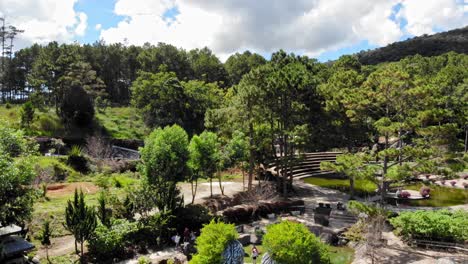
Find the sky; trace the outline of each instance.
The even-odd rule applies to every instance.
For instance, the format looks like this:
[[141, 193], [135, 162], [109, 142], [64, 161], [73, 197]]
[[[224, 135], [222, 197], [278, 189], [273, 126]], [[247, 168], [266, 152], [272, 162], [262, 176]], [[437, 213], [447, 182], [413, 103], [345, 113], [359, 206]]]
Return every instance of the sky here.
[[468, 25], [468, 0], [0, 0], [0, 16], [5, 17], [7, 23], [24, 30], [16, 42], [16, 50], [37, 43], [44, 44], [55, 40], [61, 43], [92, 43], [101, 39], [108, 43], [120, 42], [128, 45], [142, 45], [147, 42], [154, 44], [165, 42], [187, 50], [197, 48], [209, 47], [223, 61], [234, 53], [249, 50], [269, 58], [270, 54], [280, 49], [316, 58], [322, 61], [333, 60], [344, 54], [350, 54], [387, 45], [394, 42], [416, 36], [450, 30]]

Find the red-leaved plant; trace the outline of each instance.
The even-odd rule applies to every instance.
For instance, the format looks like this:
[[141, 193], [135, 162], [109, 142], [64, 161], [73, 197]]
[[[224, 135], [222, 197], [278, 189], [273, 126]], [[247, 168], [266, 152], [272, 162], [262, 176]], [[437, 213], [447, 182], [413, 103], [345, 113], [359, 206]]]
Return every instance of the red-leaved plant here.
[[400, 192], [398, 196], [399, 198], [403, 198], [405, 199], [410, 197], [412, 195], [407, 191], [403, 191], [401, 192]]
[[451, 181], [450, 184], [454, 187], [455, 186], [457, 182], [455, 181]]
[[423, 186], [422, 188], [421, 186], [420, 192], [421, 196], [425, 198], [429, 196], [431, 189], [428, 187], [427, 186]]

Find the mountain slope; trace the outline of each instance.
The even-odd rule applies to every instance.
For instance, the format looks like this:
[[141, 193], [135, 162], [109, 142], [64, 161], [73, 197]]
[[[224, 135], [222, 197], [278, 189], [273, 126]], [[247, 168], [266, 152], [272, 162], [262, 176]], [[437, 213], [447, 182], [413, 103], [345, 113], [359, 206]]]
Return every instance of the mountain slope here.
[[397, 61], [405, 57], [418, 54], [425, 56], [436, 56], [451, 51], [468, 54], [468, 25], [466, 27], [432, 35], [425, 35], [399, 42], [394, 43], [384, 47], [368, 51], [362, 51], [356, 54], [359, 60], [362, 64], [375, 64], [392, 61]]

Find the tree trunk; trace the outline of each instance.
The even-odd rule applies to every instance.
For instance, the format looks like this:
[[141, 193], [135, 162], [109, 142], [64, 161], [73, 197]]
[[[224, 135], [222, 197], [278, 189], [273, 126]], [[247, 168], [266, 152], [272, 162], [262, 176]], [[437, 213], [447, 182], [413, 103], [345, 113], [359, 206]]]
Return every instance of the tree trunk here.
[[254, 163], [254, 151], [253, 132], [254, 134], [253, 125], [251, 121], [249, 124], [249, 163], [248, 182], [248, 190], [250, 191], [252, 188], [253, 179]]
[[[245, 191], [245, 173], [243, 168], [241, 168], [242, 175], [243, 179], [243, 189], [241, 190]], [[243, 162], [241, 163], [242, 165], [240, 166], [243, 166]]]
[[468, 152], [468, 125], [465, 125], [465, 140], [464, 149], [465, 153]]
[[287, 197], [287, 191], [288, 173], [288, 167], [287, 165], [289, 161], [288, 149], [287, 142], [287, 135], [283, 136], [284, 140], [283, 145], [284, 143], [284, 155], [283, 159], [285, 159], [283, 165], [284, 163], [282, 174], [283, 172], [283, 187], [282, 194], [283, 192], [283, 197]]
[[398, 133], [398, 145], [399, 149], [398, 160], [400, 167], [402, 164], [402, 144], [403, 146], [402, 137], [402, 133], [401, 128], [399, 128]]
[[194, 187], [193, 180], [191, 182], [192, 197], [192, 201], [191, 204], [194, 204], [194, 202], [196, 195], [198, 184], [198, 177], [195, 181], [195, 185]]
[[45, 247], [46, 251], [46, 258], [49, 264], [50, 263], [51, 263], [48, 252], [48, 246]]
[[219, 169], [217, 173], [218, 175], [219, 185], [221, 193], [221, 195], [225, 196], [224, 195], [224, 189], [222, 185], [221, 171], [220, 173]]
[[349, 178], [350, 182], [350, 200], [353, 200], [354, 198], [354, 191], [355, 181], [354, 176], [350, 176]]
[[[387, 173], [388, 165], [388, 158], [387, 154], [385, 154], [383, 164], [383, 169], [381, 177], [381, 204], [383, 207], [385, 198], [386, 191], [385, 188], [386, 188], [385, 179]], [[389, 137], [387, 132], [385, 135], [385, 144], [384, 151], [388, 149], [388, 145]]]
[[210, 178], [210, 197], [213, 197], [212, 182], [212, 175]]
[[76, 239], [75, 238], [74, 244], [75, 242], [75, 252], [78, 256], [79, 253], [78, 251], [78, 247]]
[[82, 241], [81, 243], [80, 241], [81, 247], [81, 252], [80, 256], [81, 254], [80, 259], [80, 260], [83, 264], [84, 262], [84, 257], [83, 259], [84, 253], [84, 241]]

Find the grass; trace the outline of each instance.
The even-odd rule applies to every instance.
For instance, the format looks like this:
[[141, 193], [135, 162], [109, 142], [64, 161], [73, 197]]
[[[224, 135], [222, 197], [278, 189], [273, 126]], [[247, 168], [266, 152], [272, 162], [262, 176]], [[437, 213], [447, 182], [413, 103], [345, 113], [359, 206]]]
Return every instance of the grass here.
[[131, 107], [108, 107], [101, 112], [96, 110], [96, 118], [99, 122], [109, 134], [112, 138], [133, 139], [142, 139], [148, 134], [149, 130], [145, 125], [140, 115], [135, 108]]
[[[455, 188], [445, 187], [434, 185], [429, 185], [431, 190], [429, 199], [405, 201], [414, 206], [440, 207], [447, 206], [451, 206], [464, 204], [468, 203], [468, 190]], [[419, 183], [407, 186], [405, 186], [405, 189], [419, 191], [424, 184]]]
[[[327, 188], [334, 189], [344, 192], [349, 192], [349, 179], [334, 179], [314, 177], [310, 177], [303, 180], [307, 183]], [[368, 180], [360, 179], [355, 181], [355, 194], [359, 196], [366, 196], [374, 193], [377, 188], [376, 184]]]
[[[61, 137], [65, 135], [65, 129], [60, 119], [53, 108], [45, 108], [43, 112], [36, 109], [34, 119], [29, 129], [24, 129], [28, 135], [39, 136], [44, 136]], [[4, 105], [0, 105], [0, 116], [11, 124], [18, 129], [20, 127], [21, 117], [20, 111], [21, 109], [21, 105], [12, 105], [8, 108]]]
[[[354, 258], [354, 251], [352, 248], [346, 247], [339, 247], [329, 246], [330, 254], [330, 260], [331, 264], [351, 264]], [[252, 250], [252, 245], [249, 245], [244, 247], [244, 251], [247, 253], [245, 258], [244, 259], [244, 263], [252, 263], [252, 258], [250, 257]], [[261, 258], [262, 258], [265, 251], [263, 247], [264, 246], [258, 245], [257, 246], [258, 251], [259, 249], [260, 255], [257, 259], [257, 263], [261, 263]]]
[[[34, 211], [33, 211], [31, 224], [29, 227], [33, 236], [33, 238], [37, 239], [43, 222], [48, 218], [51, 222], [51, 228], [53, 237], [58, 237], [70, 234], [63, 226], [65, 213], [65, 208], [68, 200], [73, 199], [73, 191], [69, 191], [71, 192], [63, 196], [57, 197], [48, 197], [48, 199], [38, 199], [34, 204]], [[99, 192], [96, 193], [88, 194], [85, 193], [85, 201], [88, 206], [97, 206], [98, 202], [97, 201], [99, 194]], [[125, 191], [123, 188], [110, 188], [109, 191], [114, 194], [121, 198], [124, 197]]]

